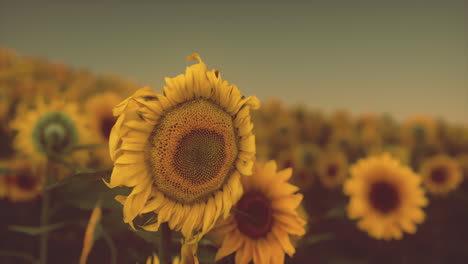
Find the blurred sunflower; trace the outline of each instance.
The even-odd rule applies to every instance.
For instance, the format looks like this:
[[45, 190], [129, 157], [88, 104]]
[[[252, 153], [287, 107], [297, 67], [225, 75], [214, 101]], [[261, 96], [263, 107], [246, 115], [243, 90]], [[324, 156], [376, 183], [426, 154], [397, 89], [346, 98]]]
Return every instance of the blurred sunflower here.
[[365, 127], [360, 130], [359, 135], [361, 146], [364, 151], [367, 155], [370, 155], [379, 153], [382, 149], [382, 139], [380, 131], [376, 128], [372, 127]]
[[409, 147], [425, 144], [430, 145], [438, 145], [438, 136], [437, 125], [436, 121], [432, 118], [424, 115], [420, 115], [409, 118], [403, 122], [400, 132], [400, 139], [402, 143]]
[[402, 164], [407, 165], [409, 165], [410, 161], [410, 155], [411, 155], [410, 151], [407, 146], [401, 145], [388, 145], [384, 147], [382, 151], [385, 152], [389, 153], [390, 155], [399, 160]]
[[323, 186], [329, 189], [332, 189], [341, 185], [346, 178], [348, 174], [348, 161], [346, 155], [339, 151], [329, 151], [322, 154], [319, 159], [317, 167], [318, 176], [320, 181]]
[[293, 170], [293, 175], [291, 181], [296, 185], [303, 191], [309, 189], [313, 184], [315, 180], [316, 172], [316, 167], [319, 161], [319, 158], [321, 154], [321, 150], [316, 145], [310, 144], [299, 144], [294, 147], [293, 153], [293, 163], [295, 166]]
[[250, 109], [258, 109], [259, 100], [254, 96], [245, 98], [236, 87], [223, 80], [217, 70], [208, 70], [197, 54], [191, 54], [187, 60], [198, 60], [198, 64], [187, 67], [186, 73], [173, 78], [166, 78], [167, 86], [163, 87], [163, 95], [154, 93], [150, 88], [143, 88], [114, 108], [114, 113], [118, 118], [111, 132], [109, 144], [114, 167], [109, 184], [111, 188], [121, 185], [134, 187], [129, 196], [120, 196], [116, 197], [124, 206], [124, 221], [133, 227], [133, 220], [137, 215], [152, 212], [158, 215], [156, 222], [143, 226], [146, 230], [157, 231], [161, 223], [168, 222], [170, 228], [183, 233], [187, 243], [194, 243], [210, 230], [221, 216], [227, 217], [232, 206], [242, 196], [241, 175], [251, 175], [255, 152], [255, 138], [251, 131], [253, 127], [250, 117]]
[[348, 216], [352, 219], [359, 219], [358, 226], [361, 230], [365, 231], [371, 236], [377, 239], [401, 239], [404, 231], [411, 234], [416, 233], [416, 224], [422, 223], [425, 219], [425, 215], [422, 207], [426, 206], [428, 202], [424, 194], [424, 190], [420, 185], [421, 179], [408, 168], [401, 165], [399, 161], [386, 154], [378, 156], [373, 156], [360, 160], [350, 168], [351, 176], [344, 184], [344, 193], [350, 197], [350, 201], [348, 207]]
[[[117, 118], [113, 116], [112, 109], [124, 99], [120, 95], [112, 91], [108, 91], [108, 92], [97, 94], [91, 97], [86, 101], [85, 106], [90, 122], [90, 129], [95, 137], [96, 143], [101, 144], [108, 144], [111, 130]], [[108, 148], [98, 148], [92, 153], [102, 165], [107, 166], [112, 164], [110, 157]]]
[[7, 173], [0, 175], [0, 197], [5, 197], [14, 202], [25, 202], [33, 200], [40, 195], [44, 184], [44, 177], [43, 170], [33, 164], [29, 160], [21, 159], [14, 159], [0, 163], [0, 167], [9, 170]]
[[457, 161], [464, 177], [464, 178], [468, 178], [468, 153], [464, 153], [457, 156]]
[[269, 132], [268, 138], [269, 140], [268, 144], [272, 148], [274, 152], [284, 149], [291, 149], [298, 141], [299, 137], [299, 133], [297, 124], [294, 119], [290, 116], [288, 112], [284, 112], [284, 113], [276, 117], [274, 122], [269, 126], [267, 128]]
[[17, 117], [11, 123], [11, 127], [18, 132], [14, 140], [14, 147], [17, 153], [24, 154], [38, 164], [42, 166], [46, 163], [48, 156], [59, 158], [69, 161], [77, 165], [84, 165], [89, 157], [87, 151], [74, 151], [75, 148], [85, 143], [89, 138], [85, 120], [78, 110], [78, 105], [72, 102], [56, 101], [46, 102], [42, 99], [37, 99], [35, 109], [22, 108], [24, 109], [17, 113]]
[[294, 194], [298, 191], [297, 187], [288, 183], [292, 173], [291, 169], [282, 170], [278, 172], [275, 161], [270, 161], [266, 163], [256, 163], [252, 177], [241, 177], [244, 194], [233, 210], [229, 218], [220, 223], [214, 231], [214, 236], [222, 238], [222, 244], [215, 257], [215, 261], [236, 252], [235, 263], [248, 264], [253, 258], [253, 263], [284, 263], [285, 253], [292, 257], [296, 250], [291, 242], [290, 236], [304, 236], [306, 221], [299, 216], [298, 209], [303, 197], [301, 194]]
[[[5, 173], [0, 173], [0, 199], [2, 199], [6, 197], [7, 195], [7, 181]], [[7, 167], [3, 165], [5, 164], [1, 162], [0, 163], [1, 169], [7, 169]]]
[[356, 156], [358, 148], [358, 137], [356, 131], [350, 127], [346, 127], [342, 128], [333, 128], [330, 135], [328, 144], [326, 148], [331, 149], [335, 149], [344, 152], [351, 159]]
[[445, 194], [451, 191], [456, 189], [462, 180], [462, 173], [456, 161], [444, 154], [440, 154], [438, 155], [424, 160], [421, 166], [420, 173], [423, 179], [425, 185], [428, 191], [434, 194], [439, 195]]

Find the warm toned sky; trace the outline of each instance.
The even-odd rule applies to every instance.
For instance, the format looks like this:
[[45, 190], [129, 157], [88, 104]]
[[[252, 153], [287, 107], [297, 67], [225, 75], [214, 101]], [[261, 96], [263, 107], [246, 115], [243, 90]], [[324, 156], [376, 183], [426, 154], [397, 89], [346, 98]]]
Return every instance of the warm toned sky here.
[[426, 113], [451, 120], [468, 122], [468, 1], [386, 1], [382, 0], [366, 1], [337, 0], [321, 1], [264, 1], [254, 4], [235, 1], [173, 1], [163, 4], [153, 1], [0, 1], [0, 46], [12, 48], [25, 55], [39, 55], [80, 68], [88, 68], [99, 73], [115, 73], [159, 89], [165, 76], [174, 76], [184, 71], [186, 55], [198, 51], [209, 67], [220, 69], [225, 79], [238, 85], [245, 95], [254, 94], [263, 99], [273, 96], [282, 98], [289, 104], [300, 102], [329, 111], [338, 108], [348, 109], [357, 114], [364, 111], [389, 112], [400, 118], [417, 113]]

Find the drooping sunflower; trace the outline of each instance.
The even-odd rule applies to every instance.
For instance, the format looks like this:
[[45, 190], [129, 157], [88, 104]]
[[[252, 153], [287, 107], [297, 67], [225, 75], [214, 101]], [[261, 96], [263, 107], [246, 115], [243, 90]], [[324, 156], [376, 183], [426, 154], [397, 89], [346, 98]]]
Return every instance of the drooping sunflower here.
[[426, 206], [428, 202], [421, 186], [421, 179], [407, 167], [402, 166], [398, 160], [387, 154], [377, 156], [373, 156], [360, 160], [350, 168], [351, 176], [344, 184], [344, 193], [350, 197], [350, 201], [347, 209], [349, 218], [354, 219], [358, 219], [358, 227], [376, 239], [401, 239], [404, 231], [411, 234], [416, 233], [416, 224], [420, 224], [424, 221], [425, 217], [422, 207]]
[[[111, 130], [116, 120], [113, 114], [112, 109], [124, 99], [117, 93], [109, 90], [108, 92], [97, 94], [91, 97], [86, 101], [85, 106], [90, 122], [89, 121], [90, 128], [93, 133], [96, 143], [101, 144], [108, 144]], [[108, 148], [98, 148], [91, 153], [95, 156], [99, 163], [103, 165], [108, 165], [112, 164], [110, 157]]]
[[252, 177], [241, 177], [244, 194], [227, 219], [221, 222], [214, 230], [213, 235], [223, 240], [214, 260], [216, 261], [235, 252], [235, 262], [239, 264], [248, 264], [252, 259], [255, 264], [268, 263], [284, 263], [285, 253], [292, 257], [295, 252], [295, 248], [291, 242], [291, 236], [304, 236], [306, 221], [300, 217], [298, 210], [303, 197], [301, 194], [296, 194], [299, 188], [287, 182], [292, 175], [292, 169], [288, 168], [278, 172], [275, 161], [270, 161], [266, 163], [256, 163]]
[[84, 165], [89, 157], [87, 151], [75, 151], [75, 148], [86, 143], [89, 139], [86, 121], [80, 113], [76, 103], [60, 101], [56, 100], [47, 102], [43, 99], [38, 99], [33, 109], [26, 108], [18, 113], [16, 119], [11, 122], [11, 127], [18, 132], [14, 140], [14, 148], [17, 153], [23, 154], [39, 165], [44, 165], [48, 156], [59, 157], [75, 165], [80, 166]]
[[346, 178], [348, 174], [348, 161], [346, 155], [340, 151], [334, 150], [323, 153], [319, 159], [317, 167], [318, 176], [321, 183], [325, 188], [332, 189], [341, 185]]
[[5, 197], [14, 202], [25, 202], [34, 200], [40, 195], [44, 184], [44, 170], [34, 164], [28, 160], [24, 159], [15, 159], [0, 163], [0, 167], [9, 171], [10, 172], [0, 175], [1, 179], [0, 188], [0, 197]]
[[421, 166], [420, 173], [423, 179], [424, 183], [426, 187], [429, 192], [437, 195], [441, 195], [446, 194], [458, 187], [462, 180], [462, 173], [459, 166], [455, 160], [444, 154], [440, 154], [424, 161]]
[[174, 78], [167, 78], [163, 94], [157, 94], [147, 87], [143, 88], [114, 108], [114, 113], [118, 118], [111, 132], [109, 144], [114, 167], [109, 184], [111, 188], [121, 185], [125, 185], [134, 188], [128, 197], [120, 196], [116, 197], [124, 206], [124, 221], [134, 227], [133, 221], [137, 215], [152, 212], [158, 215], [155, 223], [143, 226], [146, 230], [157, 231], [161, 223], [167, 222], [172, 230], [181, 231], [189, 244], [195, 242], [213, 227], [216, 221], [222, 216], [226, 218], [232, 206], [242, 195], [240, 175], [251, 175], [255, 151], [255, 138], [251, 131], [253, 127], [250, 118], [250, 109], [258, 109], [260, 100], [253, 96], [245, 98], [236, 86], [224, 81], [217, 70], [208, 70], [197, 54], [189, 55], [188, 60], [198, 60], [198, 64], [187, 67], [186, 72]]

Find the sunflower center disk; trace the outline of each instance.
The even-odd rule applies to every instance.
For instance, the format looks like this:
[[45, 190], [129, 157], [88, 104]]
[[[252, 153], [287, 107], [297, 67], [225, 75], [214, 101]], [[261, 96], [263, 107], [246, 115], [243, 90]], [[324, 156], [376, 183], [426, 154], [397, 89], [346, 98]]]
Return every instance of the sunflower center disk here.
[[399, 194], [396, 188], [393, 184], [385, 182], [379, 182], [372, 184], [369, 193], [369, 199], [372, 206], [378, 211], [384, 214], [390, 213], [394, 210], [399, 206], [400, 200]]
[[156, 187], [167, 196], [179, 202], [188, 204], [205, 198], [212, 193], [220, 189], [231, 173], [238, 153], [237, 142], [231, 116], [217, 105], [206, 100], [194, 100], [182, 104], [168, 112], [155, 127], [150, 137], [147, 147], [147, 163], [153, 176]]
[[273, 223], [273, 211], [270, 205], [270, 201], [262, 194], [258, 192], [253, 191], [243, 195], [240, 201], [237, 203], [236, 208], [234, 215], [239, 230], [244, 234], [252, 239], [256, 239], [264, 237], [269, 233], [272, 227]]
[[437, 184], [441, 184], [445, 182], [447, 179], [447, 173], [446, 169], [442, 167], [439, 167], [432, 170], [430, 176], [432, 181]]
[[61, 155], [71, 150], [78, 142], [78, 134], [75, 126], [72, 120], [65, 114], [61, 112], [50, 112], [43, 116], [36, 125], [33, 131], [33, 136], [36, 147], [37, 150], [46, 154]]
[[333, 178], [335, 178], [337, 176], [338, 172], [338, 166], [335, 164], [330, 164], [327, 168], [327, 173], [328, 177]]
[[34, 189], [38, 181], [31, 176], [26, 174], [19, 174], [17, 177], [16, 182], [18, 186], [19, 187], [24, 190], [30, 190]]

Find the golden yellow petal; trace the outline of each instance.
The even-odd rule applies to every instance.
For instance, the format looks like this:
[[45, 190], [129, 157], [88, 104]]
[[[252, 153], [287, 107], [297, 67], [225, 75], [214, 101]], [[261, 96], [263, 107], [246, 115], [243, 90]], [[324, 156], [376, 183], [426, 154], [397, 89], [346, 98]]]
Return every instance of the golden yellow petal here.
[[225, 236], [221, 247], [217, 252], [215, 257], [215, 261], [219, 261], [222, 258], [231, 254], [239, 249], [242, 245], [243, 240], [241, 236], [238, 232], [236, 232], [231, 235]]

